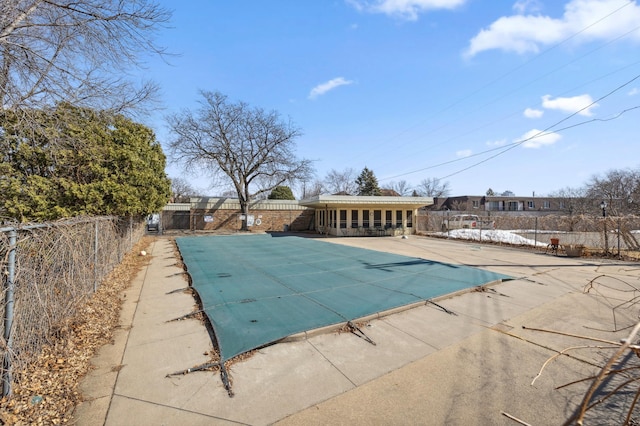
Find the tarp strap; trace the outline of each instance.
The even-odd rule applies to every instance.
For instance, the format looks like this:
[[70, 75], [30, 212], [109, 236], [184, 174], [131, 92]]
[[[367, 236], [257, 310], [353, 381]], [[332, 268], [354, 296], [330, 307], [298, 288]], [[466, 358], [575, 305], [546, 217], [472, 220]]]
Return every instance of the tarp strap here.
[[193, 372], [207, 370], [214, 367], [219, 367], [220, 371], [221, 379], [226, 390], [230, 398], [234, 396], [229, 378], [228, 372], [223, 362], [209, 362], [190, 368], [172, 373], [166, 375], [167, 378], [180, 375], [185, 375]]
[[226, 390], [230, 398], [234, 396], [229, 378], [228, 372], [224, 364], [224, 362], [220, 362], [220, 373], [221, 379]]
[[347, 325], [352, 333], [368, 342], [376, 347], [376, 343], [371, 339], [359, 328], [354, 324], [350, 321], [349, 322], [348, 320]]
[[446, 313], [452, 315], [457, 316], [458, 314], [452, 311], [451, 311], [444, 307], [432, 301], [427, 299], [426, 301], [425, 299], [426, 304], [431, 304], [439, 308]]
[[192, 312], [173, 319], [167, 320], [166, 322], [180, 321], [197, 315], [205, 312], [204, 308], [199, 310], [195, 311]]
[[183, 292], [187, 291], [191, 291], [194, 290], [190, 287], [185, 287], [181, 288], [175, 289], [166, 293], [168, 295]]
[[210, 362], [208, 363], [202, 364], [194, 367], [172, 373], [167, 374], [165, 377], [169, 377], [188, 374], [188, 373], [200, 371], [207, 370], [213, 367], [219, 366], [221, 364], [218, 362]]

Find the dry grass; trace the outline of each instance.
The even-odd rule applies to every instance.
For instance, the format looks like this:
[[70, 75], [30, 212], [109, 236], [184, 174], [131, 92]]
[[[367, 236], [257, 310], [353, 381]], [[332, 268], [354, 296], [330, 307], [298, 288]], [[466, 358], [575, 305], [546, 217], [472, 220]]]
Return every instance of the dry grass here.
[[78, 388], [80, 380], [91, 368], [90, 360], [101, 346], [112, 342], [113, 332], [118, 325], [122, 301], [122, 294], [148, 259], [138, 255], [140, 251], [146, 249], [152, 241], [150, 237], [143, 237], [125, 257], [121, 263], [110, 273], [90, 299], [78, 309], [77, 313], [60, 327], [33, 363], [14, 373], [13, 397], [0, 399], [0, 420], [1, 424], [20, 425], [60, 425], [69, 423], [73, 408], [82, 400]]

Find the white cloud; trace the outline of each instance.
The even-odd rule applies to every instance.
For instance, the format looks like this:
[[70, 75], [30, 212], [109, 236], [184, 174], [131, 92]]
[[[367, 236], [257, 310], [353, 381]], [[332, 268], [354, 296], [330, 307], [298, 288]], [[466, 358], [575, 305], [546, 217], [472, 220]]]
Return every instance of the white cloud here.
[[310, 92], [308, 99], [314, 99], [340, 86], [353, 84], [353, 81], [344, 79], [343, 77], [338, 77], [318, 85], [313, 88]]
[[[571, 0], [565, 5], [563, 17], [554, 18], [537, 14], [504, 16], [497, 19], [487, 28], [481, 30], [476, 36], [471, 39], [469, 46], [465, 52], [465, 56], [471, 57], [483, 51], [495, 49], [523, 54], [529, 52], [537, 53], [541, 46], [556, 44], [572, 36], [572, 43], [582, 43], [599, 39], [608, 40], [626, 33], [631, 32], [636, 41], [640, 41], [640, 33], [635, 30], [640, 19], [640, 6], [634, 1], [623, 3], [606, 0]], [[516, 11], [530, 9], [532, 3], [519, 1], [514, 7]]]
[[544, 113], [544, 111], [536, 109], [530, 108], [526, 108], [524, 112], [523, 113], [524, 116], [528, 118], [535, 119], [542, 117]]
[[417, 20], [420, 13], [424, 13], [430, 10], [445, 9], [453, 9], [465, 4], [468, 0], [347, 0], [345, 1], [357, 10], [363, 12], [376, 13], [380, 13], [411, 21]]
[[634, 96], [640, 94], [640, 89], [636, 88], [632, 88], [628, 93], [629, 96]]
[[543, 132], [537, 129], [532, 129], [521, 137], [515, 142], [526, 141], [521, 145], [525, 148], [539, 148], [543, 146], [550, 145], [554, 144], [561, 139], [561, 135], [557, 133], [549, 132]]
[[518, 0], [513, 6], [514, 11], [519, 14], [523, 14], [529, 12], [538, 12], [542, 9], [542, 5], [539, 0]]
[[464, 149], [466, 150], [460, 150], [456, 152], [456, 156], [461, 158], [468, 157], [472, 155], [472, 150], [468, 149]]
[[542, 98], [542, 106], [547, 109], [558, 110], [568, 113], [575, 113], [579, 111], [578, 115], [588, 116], [592, 116], [592, 109], [598, 106], [598, 104], [593, 104], [593, 101], [590, 95], [586, 94], [580, 96], [568, 97], [561, 97], [553, 99], [550, 95], [544, 95]]
[[500, 147], [506, 145], [507, 141], [504, 139], [501, 140], [491, 141], [486, 142], [486, 145], [490, 147]]

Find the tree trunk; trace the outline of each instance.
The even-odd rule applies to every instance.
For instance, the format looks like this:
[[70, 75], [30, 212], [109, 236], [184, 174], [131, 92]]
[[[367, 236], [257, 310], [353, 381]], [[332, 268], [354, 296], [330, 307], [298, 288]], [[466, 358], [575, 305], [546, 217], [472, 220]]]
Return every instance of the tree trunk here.
[[0, 106], [8, 104], [8, 92], [10, 60], [9, 55], [9, 49], [5, 46], [3, 50], [2, 64], [0, 70]]
[[242, 212], [243, 217], [241, 229], [243, 231], [249, 231], [248, 223], [249, 209], [249, 205], [248, 188], [245, 188], [245, 194], [239, 194], [239, 200]]

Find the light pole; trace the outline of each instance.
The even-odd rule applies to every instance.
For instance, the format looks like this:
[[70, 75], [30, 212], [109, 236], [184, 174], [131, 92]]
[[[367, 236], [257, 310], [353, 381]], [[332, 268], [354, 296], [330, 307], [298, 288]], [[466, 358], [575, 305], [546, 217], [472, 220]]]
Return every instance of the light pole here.
[[604, 200], [600, 203], [600, 207], [602, 210], [602, 214], [604, 221], [603, 227], [604, 231], [605, 254], [605, 256], [608, 255], [608, 238], [607, 231], [606, 210], [607, 204]]

